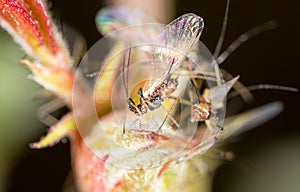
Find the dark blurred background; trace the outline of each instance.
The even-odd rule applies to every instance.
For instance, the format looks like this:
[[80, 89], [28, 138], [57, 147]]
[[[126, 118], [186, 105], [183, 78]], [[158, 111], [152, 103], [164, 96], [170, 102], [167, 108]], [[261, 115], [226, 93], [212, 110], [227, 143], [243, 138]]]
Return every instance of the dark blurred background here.
[[[240, 136], [227, 145], [235, 154], [237, 159], [224, 163], [215, 174], [213, 188], [213, 192], [278, 191], [286, 191], [293, 192], [300, 191], [300, 126], [298, 121], [299, 117], [299, 93], [266, 90], [254, 92], [255, 102], [251, 104], [245, 104], [240, 110], [250, 109], [274, 101], [282, 101], [285, 107], [284, 111], [274, 119]], [[230, 7], [229, 20], [227, 31], [224, 43], [223, 50], [240, 35], [255, 26], [271, 20], [277, 20], [279, 28], [261, 34], [253, 38], [239, 48], [221, 66], [235, 76], [240, 75], [240, 80], [247, 85], [266, 83], [300, 88], [299, 61], [300, 52], [299, 45], [299, 39], [300, 29], [299, 25], [300, 13], [300, 4], [298, 0], [261, 0], [232, 0]], [[39, 150], [32, 150], [26, 145], [14, 155], [11, 161], [14, 167], [9, 171], [8, 180], [8, 191], [14, 192], [25, 191], [60, 191], [70, 170], [70, 162], [69, 143], [61, 143], [51, 148]], [[94, 18], [98, 10], [105, 5], [103, 1], [53, 0], [48, 3], [57, 22], [64, 21], [82, 33], [86, 40], [89, 47], [102, 37], [96, 30]], [[176, 0], [176, 17], [189, 12], [195, 13], [203, 17], [205, 22], [205, 29], [200, 40], [213, 52], [218, 39], [222, 23], [226, 0], [188, 0], [182, 1]], [[39, 131], [26, 140], [29, 143], [39, 140], [40, 136], [46, 133], [46, 127], [39, 123]]]

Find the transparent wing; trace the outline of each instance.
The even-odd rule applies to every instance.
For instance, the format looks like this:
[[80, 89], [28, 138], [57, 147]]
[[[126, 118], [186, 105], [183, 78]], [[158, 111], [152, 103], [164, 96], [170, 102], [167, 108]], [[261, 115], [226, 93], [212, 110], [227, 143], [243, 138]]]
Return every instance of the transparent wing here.
[[222, 107], [222, 104], [228, 93], [231, 89], [237, 80], [238, 80], [239, 76], [237, 76], [231, 80], [219, 86], [217, 86], [211, 89], [210, 92], [209, 96], [209, 100], [213, 103], [214, 107], [218, 109], [218, 108]]
[[[191, 49], [198, 41], [200, 37], [202, 31], [204, 27], [204, 23], [202, 18], [192, 13], [188, 13], [176, 19], [166, 26], [162, 32], [158, 37], [156, 43], [153, 48], [153, 70], [151, 71], [151, 75], [153, 79], [159, 79], [163, 81], [169, 73], [179, 67], [184, 60]], [[153, 86], [153, 82], [149, 81], [145, 86], [145, 90]], [[155, 81], [157, 83], [161, 81]]]
[[193, 45], [198, 41], [204, 26], [203, 19], [195, 14], [190, 13], [182, 16], [178, 18], [172, 22], [168, 25], [167, 25], [165, 29], [160, 36], [156, 46], [155, 47], [153, 56], [154, 60], [162, 62], [162, 65], [168, 65], [165, 67], [167, 72], [169, 71], [169, 68], [175, 68], [180, 65], [190, 51]]

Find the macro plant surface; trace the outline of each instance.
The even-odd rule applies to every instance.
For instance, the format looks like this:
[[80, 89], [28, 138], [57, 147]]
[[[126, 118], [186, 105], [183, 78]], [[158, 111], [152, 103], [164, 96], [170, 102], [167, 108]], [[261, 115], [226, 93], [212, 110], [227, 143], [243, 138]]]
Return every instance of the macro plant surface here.
[[[75, 182], [80, 191], [132, 191], [147, 190], [151, 191], [188, 190], [194, 190], [198, 188], [207, 188], [204, 183], [193, 183], [191, 179], [200, 178], [206, 173], [215, 168], [217, 164], [212, 165], [208, 168], [201, 156], [208, 150], [235, 133], [244, 131], [254, 125], [261, 123], [277, 114], [281, 109], [281, 103], [273, 103], [245, 114], [241, 114], [233, 119], [228, 119], [223, 126], [225, 108], [224, 98], [237, 79], [229, 76], [228, 80], [224, 81], [218, 66], [219, 58], [214, 58], [209, 53], [207, 58], [201, 51], [208, 51], [205, 47], [200, 44], [196, 46], [200, 33], [202, 19], [194, 14], [186, 15], [181, 17], [165, 27], [158, 25], [122, 29], [129, 25], [143, 23], [143, 17], [135, 16], [135, 12], [125, 11], [126, 17], [121, 17], [125, 10], [119, 9], [108, 9], [100, 14], [99, 28], [103, 34], [115, 39], [113, 46], [109, 47], [104, 43], [105, 39], [98, 44], [99, 48], [96, 53], [107, 52], [99, 57], [90, 59], [93, 55], [86, 56], [80, 66], [76, 68], [65, 43], [49, 16], [43, 1], [34, 0], [18, 1], [10, 1], [2, 0], [0, 6], [1, 13], [0, 18], [2, 27], [6, 29], [24, 49], [31, 58], [26, 58], [21, 61], [31, 69], [35, 81], [57, 96], [53, 103], [64, 103], [71, 110], [62, 119], [51, 126], [49, 133], [38, 142], [32, 144], [32, 148], [41, 148], [51, 146], [67, 136], [71, 143], [71, 152]], [[169, 82], [170, 78], [179, 79], [179, 99], [171, 94], [158, 108], [163, 111], [150, 110], [155, 118], [146, 119], [149, 123], [141, 123], [141, 110], [136, 103], [142, 103], [143, 94], [138, 94], [138, 89], [142, 87], [147, 91], [146, 86], [150, 87], [148, 93], [163, 81]], [[182, 126], [177, 118], [178, 113], [184, 116], [184, 121], [189, 123], [191, 112], [185, 112], [185, 108], [195, 103], [199, 103], [200, 109], [204, 108], [211, 113], [208, 118], [194, 122], [192, 133], [183, 131], [193, 126], [189, 124], [184, 126], [180, 132]], [[159, 154], [161, 147], [177, 154], [160, 161], [168, 154], [165, 150], [161, 156], [154, 156]], [[145, 34], [149, 31], [155, 34], [148, 35], [149, 40], [139, 36], [139, 29]], [[150, 68], [144, 67], [152, 64], [160, 72], [146, 73]], [[131, 82], [140, 72], [145, 79], [138, 82]], [[121, 150], [105, 139], [107, 135], [123, 149]], [[188, 86], [189, 82], [196, 93], [181, 87]], [[178, 104], [187, 103], [181, 110], [175, 110]], [[206, 84], [201, 81], [207, 81], [207, 86], [200, 89], [197, 84]], [[86, 81], [93, 85], [91, 92], [86, 85]], [[155, 159], [159, 162], [148, 165], [150, 160]], [[172, 34], [178, 25], [180, 33]], [[132, 149], [132, 153], [121, 151], [128, 148]], [[196, 20], [196, 26], [190, 24], [190, 20]], [[178, 49], [183, 47], [184, 51], [178, 53]], [[150, 64], [144, 64], [145, 60], [150, 60]], [[90, 66], [92, 60], [95, 59], [95, 64]], [[133, 22], [132, 18], [142, 18]], [[127, 122], [132, 115], [134, 120]], [[56, 121], [47, 121], [50, 125]], [[204, 103], [201, 96], [206, 97]], [[157, 59], [159, 64], [153, 64]], [[50, 120], [52, 115], [46, 115]], [[243, 90], [250, 94], [245, 87]], [[266, 28], [259, 28], [259, 32]], [[100, 120], [101, 127], [97, 124]], [[219, 55], [217, 50], [215, 57]], [[83, 65], [87, 61], [88, 66]], [[207, 67], [202, 68], [205, 63]], [[169, 67], [173, 65], [178, 67]]]

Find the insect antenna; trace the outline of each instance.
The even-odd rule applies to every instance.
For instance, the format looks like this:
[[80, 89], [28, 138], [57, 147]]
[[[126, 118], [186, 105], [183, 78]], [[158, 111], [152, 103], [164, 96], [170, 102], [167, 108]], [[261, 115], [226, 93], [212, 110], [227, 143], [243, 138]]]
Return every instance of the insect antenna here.
[[250, 39], [251, 38], [266, 31], [268, 31], [277, 28], [278, 25], [276, 21], [272, 20], [272, 21], [267, 22], [257, 26], [251, 29], [238, 37], [234, 42], [230, 44], [226, 50], [220, 55], [216, 57], [215, 57], [218, 64], [220, 64], [224, 62], [232, 52], [233, 52], [244, 43]]
[[228, 21], [229, 10], [230, 0], [227, 0], [224, 17], [220, 34], [213, 56], [216, 58], [217, 63], [220, 64], [224, 62], [232, 52], [233, 52], [244, 43], [251, 38], [257, 35], [266, 31], [274, 29], [278, 26], [277, 22], [273, 20], [262, 24], [251, 29], [247, 32], [239, 36], [239, 38], [237, 39], [230, 45], [228, 47], [225, 51], [220, 54], [221, 50], [224, 40], [226, 32]]
[[[228, 19], [229, 8], [230, 0], [227, 0], [226, 5], [224, 17], [220, 34], [215, 50], [213, 56], [215, 58], [217, 58], [220, 53], [224, 40], [227, 27]], [[220, 72], [217, 67], [218, 63], [216, 60], [217, 63], [214, 62], [214, 67], [216, 75], [216, 81], [218, 86], [221, 86], [223, 82], [221, 76]]]
[[[128, 53], [128, 55], [126, 67], [127, 71], [126, 69], [126, 78], [125, 75], [125, 71], [124, 73], [125, 68], [126, 54], [124, 54], [124, 60], [122, 69], [123, 75], [122, 73], [123, 79], [123, 84], [125, 91], [127, 104], [126, 102], [127, 106], [129, 102], [133, 102], [131, 98], [129, 97], [128, 88], [128, 80], [129, 72], [129, 68], [131, 53], [131, 45], [130, 45]], [[123, 134], [125, 134], [125, 127], [127, 112], [127, 110], [125, 110], [125, 117], [124, 116], [123, 127]], [[128, 107], [124, 108], [126, 109]]]
[[[245, 88], [248, 89], [245, 91], [249, 92], [247, 91], [264, 90], [276, 90], [285, 91], [294, 92], [298, 92], [298, 89], [296, 88], [284, 86], [268, 84], [260, 84], [256, 85], [253, 85]], [[243, 94], [243, 90], [241, 91], [234, 91], [229, 94], [227, 98], [230, 99], [237, 96], [241, 94]]]
[[219, 38], [215, 49], [214, 54], [213, 53], [214, 58], [217, 58], [219, 56], [224, 40], [227, 27], [229, 11], [229, 8], [230, 0], [227, 0], [226, 5], [225, 11], [224, 18], [222, 25], [222, 26]]

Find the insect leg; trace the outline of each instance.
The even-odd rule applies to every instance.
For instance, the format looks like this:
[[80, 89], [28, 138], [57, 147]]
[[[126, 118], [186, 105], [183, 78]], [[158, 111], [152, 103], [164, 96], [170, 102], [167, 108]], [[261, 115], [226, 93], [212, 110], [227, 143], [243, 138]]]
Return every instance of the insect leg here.
[[[125, 71], [124, 73], [125, 67], [125, 62], [126, 58], [125, 60], [126, 55], [124, 55], [124, 60], [122, 69], [123, 75], [122, 73], [123, 77], [123, 81], [124, 85], [122, 86], [124, 86], [127, 102], [127, 106], [131, 111], [133, 110], [133, 106], [135, 106], [135, 104], [133, 100], [129, 97], [128, 88], [129, 68], [131, 52], [131, 44], [130, 46], [128, 56], [126, 70], [127, 68], [126, 74], [126, 78], [125, 75]], [[125, 114], [123, 124], [123, 134], [125, 134], [125, 126], [126, 122], [127, 110], [125, 110]]]
[[64, 106], [65, 106], [65, 103], [59, 98], [57, 98], [45, 104], [38, 109], [38, 116], [41, 121], [45, 124], [50, 127], [57, 122], [59, 121], [49, 113], [51, 113]]
[[170, 117], [173, 122], [177, 127], [178, 129], [179, 127], [179, 125], [173, 117], [171, 116], [170, 111], [172, 111], [173, 108], [178, 101], [180, 99], [176, 98], [176, 100], [172, 105], [170, 109], [171, 110], [167, 110], [167, 114], [162, 123], [159, 127], [157, 131], [157, 133], [160, 132], [160, 131], [162, 127], [165, 123], [168, 117]]

